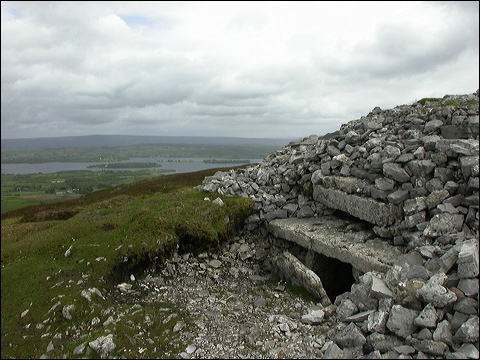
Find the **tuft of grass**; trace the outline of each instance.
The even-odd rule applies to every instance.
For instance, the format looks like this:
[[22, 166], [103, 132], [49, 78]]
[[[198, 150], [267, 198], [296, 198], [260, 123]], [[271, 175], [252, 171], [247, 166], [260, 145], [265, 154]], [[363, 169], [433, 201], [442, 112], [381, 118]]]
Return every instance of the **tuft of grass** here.
[[462, 102], [458, 101], [460, 100], [458, 99], [453, 98], [453, 99], [446, 100], [444, 103], [444, 106], [462, 107], [466, 107], [478, 105], [479, 104], [478, 100], [472, 99]]
[[421, 103], [423, 107], [424, 106], [425, 106], [427, 102], [437, 107], [438, 106], [446, 106], [461, 107], [478, 106], [479, 103], [477, 99], [470, 99], [466, 100], [458, 97], [447, 97], [445, 98], [424, 98], [418, 101], [418, 103]]
[[275, 284], [282, 283], [285, 287], [286, 290], [293, 294], [297, 295], [302, 298], [306, 301], [309, 302], [318, 303], [319, 301], [314, 295], [307, 291], [304, 287], [300, 286], [294, 286], [291, 282], [282, 280], [278, 277], [274, 276], [269, 279], [270, 284]]
[[436, 103], [442, 100], [442, 98], [423, 98], [418, 101], [418, 102], [422, 104], [424, 106], [426, 102], [432, 103]]
[[286, 282], [286, 289], [292, 293], [302, 298], [306, 301], [311, 302], [318, 302], [314, 295], [307, 291], [304, 287], [300, 286], [294, 286], [290, 283]]
[[[55, 349], [47, 355], [53, 358], [67, 354], [70, 358], [76, 346], [95, 339], [109, 331], [115, 336], [118, 352], [111, 356], [172, 358], [181, 349], [172, 344], [179, 343], [171, 331], [175, 320], [163, 322], [171, 313], [179, 314], [175, 318], [188, 322], [188, 314], [168, 304], [164, 305], [169, 311], [157, 311], [158, 304], [146, 303], [135, 309], [129, 304], [119, 301], [115, 287], [120, 282], [128, 282], [132, 273], [137, 279], [147, 271], [161, 268], [164, 261], [177, 249], [194, 253], [217, 249], [221, 242], [230, 238], [253, 210], [253, 200], [239, 197], [223, 198], [224, 207], [204, 200], [207, 193], [193, 189], [206, 176], [214, 175], [218, 168], [196, 173], [168, 175], [91, 193], [81, 198], [55, 204], [44, 204], [16, 210], [2, 214], [1, 260], [2, 271], [1, 284], [1, 349], [3, 358], [37, 358], [44, 354], [51, 340]], [[136, 335], [139, 331], [135, 324], [143, 323], [147, 314], [155, 325], [147, 326], [148, 336], [156, 344], [141, 343]], [[125, 315], [122, 321], [107, 326], [91, 325], [93, 318], [98, 317], [102, 323], [108, 318], [109, 307]], [[62, 307], [73, 304], [72, 320], [66, 320], [62, 314]], [[89, 301], [81, 293], [93, 288], [98, 289], [104, 298], [94, 294]], [[133, 352], [141, 346], [146, 349], [143, 353]], [[57, 302], [61, 303], [56, 309], [50, 310]], [[70, 256], [64, 256], [69, 248]]]

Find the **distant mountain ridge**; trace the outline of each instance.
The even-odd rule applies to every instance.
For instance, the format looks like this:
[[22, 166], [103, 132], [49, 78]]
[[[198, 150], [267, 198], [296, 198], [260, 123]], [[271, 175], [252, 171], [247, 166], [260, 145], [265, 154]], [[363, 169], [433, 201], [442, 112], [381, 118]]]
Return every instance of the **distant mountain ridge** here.
[[283, 146], [295, 139], [265, 138], [247, 138], [225, 137], [201, 137], [179, 136], [144, 136], [122, 135], [89, 135], [85, 136], [49, 137], [35, 138], [9, 139], [1, 139], [1, 149], [14, 148], [41, 148], [45, 149], [71, 147], [112, 147], [151, 144], [174, 144], [217, 145], [221, 146], [236, 145], [244, 145]]

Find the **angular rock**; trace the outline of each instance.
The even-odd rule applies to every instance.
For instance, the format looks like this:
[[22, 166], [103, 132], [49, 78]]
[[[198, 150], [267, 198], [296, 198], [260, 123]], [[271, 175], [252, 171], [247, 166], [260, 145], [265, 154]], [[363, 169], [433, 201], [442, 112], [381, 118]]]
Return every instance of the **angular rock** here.
[[466, 358], [471, 359], [478, 359], [479, 357], [479, 351], [473, 344], [469, 343], [465, 343], [457, 349], [457, 352], [462, 354], [466, 356]]
[[436, 215], [431, 219], [430, 223], [423, 232], [423, 235], [427, 237], [434, 238], [441, 236], [445, 234], [455, 232], [459, 232], [462, 228], [464, 219], [464, 215], [458, 214], [442, 213]]
[[369, 311], [365, 311], [358, 313], [357, 313], [346, 318], [345, 318], [344, 322], [356, 322], [354, 323], [362, 322], [368, 318], [373, 312], [374, 314], [374, 310], [367, 310]]
[[403, 345], [403, 341], [398, 337], [394, 335], [383, 334], [377, 333], [373, 333], [366, 337], [366, 341], [372, 345], [374, 349], [384, 353], [388, 351], [393, 349], [395, 346], [399, 346]]
[[471, 315], [466, 322], [463, 323], [456, 332], [454, 336], [454, 341], [458, 343], [471, 343], [475, 342], [479, 340], [479, 319], [478, 315]]
[[[470, 156], [462, 157], [460, 160], [461, 166], [461, 170], [464, 177], [468, 179], [471, 176], [478, 176], [479, 168], [479, 157], [478, 155], [476, 156]], [[478, 141], [477, 144], [478, 146]]]
[[379, 310], [380, 311], [376, 311], [370, 310], [374, 312], [372, 313], [368, 316], [367, 323], [367, 330], [370, 332], [382, 333], [382, 334], [386, 332], [386, 324], [388, 320], [389, 313], [385, 311]]
[[414, 324], [417, 326], [427, 328], [436, 328], [438, 316], [435, 308], [433, 304], [432, 303], [428, 303], [420, 313], [419, 316], [414, 319]]
[[437, 190], [430, 193], [425, 199], [425, 203], [428, 209], [431, 209], [435, 207], [450, 196], [449, 192], [447, 190], [443, 189], [444, 190]]
[[85, 349], [86, 345], [86, 343], [83, 343], [74, 348], [73, 353], [75, 355], [79, 355], [83, 353]]
[[447, 277], [444, 273], [440, 273], [431, 277], [427, 283], [418, 291], [418, 295], [426, 302], [431, 302], [436, 308], [442, 308], [456, 301], [457, 297], [453, 292], [445, 288], [443, 285]]
[[303, 315], [301, 319], [303, 323], [315, 325], [320, 324], [321, 324], [325, 316], [325, 312], [323, 310], [317, 309], [311, 309], [307, 314]]
[[395, 181], [391, 179], [384, 177], [383, 177], [375, 180], [375, 187], [380, 190], [385, 191], [389, 191], [394, 189]]
[[477, 278], [464, 278], [459, 281], [458, 288], [459, 289], [467, 296], [474, 296], [478, 294], [479, 292], [479, 279]]
[[457, 301], [454, 304], [453, 310], [466, 314], [470, 314], [469, 315], [478, 313], [478, 300], [470, 298], [463, 297], [459, 297]]
[[387, 163], [383, 165], [383, 174], [388, 177], [400, 183], [402, 183], [409, 182], [411, 177], [410, 176], [401, 166], [395, 163]]
[[344, 321], [345, 319], [358, 312], [358, 308], [354, 302], [347, 298], [341, 301], [337, 308], [337, 319], [340, 321]]
[[219, 206], [224, 206], [224, 204], [223, 200], [219, 197], [218, 197], [211, 202]]
[[114, 335], [110, 334], [106, 336], [102, 336], [93, 341], [89, 342], [89, 346], [103, 358], [105, 358], [115, 349], [116, 345], [113, 340], [113, 336]]
[[378, 308], [378, 300], [370, 295], [370, 286], [367, 284], [360, 283], [356, 283], [352, 285], [350, 294], [348, 294], [349, 299], [353, 301], [357, 306], [360, 311], [374, 310]]
[[426, 209], [427, 207], [425, 200], [423, 197], [417, 197], [413, 199], [408, 199], [404, 201], [403, 208], [405, 216], [406, 215], [411, 215], [419, 212]]
[[432, 340], [420, 340], [413, 338], [410, 341], [410, 343], [416, 350], [420, 352], [420, 351], [427, 354], [435, 356], [443, 356], [446, 351], [448, 350], [448, 346], [445, 343]]
[[310, 206], [303, 206], [298, 210], [297, 215], [298, 218], [308, 218], [313, 216], [315, 214]]
[[388, 329], [400, 337], [405, 338], [413, 333], [417, 328], [417, 327], [414, 323], [415, 318], [419, 315], [419, 311], [409, 309], [404, 307], [400, 305], [393, 305], [386, 325]]
[[284, 219], [288, 217], [288, 214], [286, 210], [282, 209], [278, 209], [273, 211], [265, 213], [265, 220], [268, 222], [272, 221], [272, 220], [280, 218], [280, 219]]
[[402, 190], [398, 190], [388, 195], [387, 198], [389, 202], [395, 204], [399, 204], [410, 197], [408, 191]]
[[394, 347], [394, 350], [400, 354], [409, 355], [407, 354], [412, 354], [416, 351], [415, 348], [412, 347], [408, 345], [400, 345], [402, 346], [398, 346]]
[[437, 341], [442, 342], [448, 345], [453, 345], [453, 336], [450, 323], [446, 320], [444, 320], [439, 323], [438, 324], [436, 329], [433, 333], [433, 340]]
[[419, 340], [433, 340], [433, 336], [432, 332], [428, 329], [427, 328], [423, 328], [423, 329], [419, 331], [416, 338]]
[[326, 359], [344, 359], [345, 355], [342, 349], [336, 344], [332, 341], [328, 341], [322, 348], [323, 353], [323, 357]]
[[479, 275], [479, 254], [478, 241], [470, 241], [463, 243], [458, 256], [458, 274], [460, 278], [471, 278], [475, 277]]
[[356, 347], [361, 347], [366, 341], [365, 337], [358, 327], [353, 323], [351, 323], [346, 327], [335, 337], [335, 341], [339, 347], [343, 349], [347, 348]]
[[450, 321], [452, 327], [452, 331], [455, 332], [459, 329], [461, 325], [465, 323], [469, 318], [469, 315], [458, 312], [454, 312], [454, 313]]
[[384, 281], [375, 276], [372, 276], [372, 283], [370, 292], [372, 296], [373, 296], [379, 299], [384, 298], [390, 298], [394, 297], [392, 292], [385, 283]]

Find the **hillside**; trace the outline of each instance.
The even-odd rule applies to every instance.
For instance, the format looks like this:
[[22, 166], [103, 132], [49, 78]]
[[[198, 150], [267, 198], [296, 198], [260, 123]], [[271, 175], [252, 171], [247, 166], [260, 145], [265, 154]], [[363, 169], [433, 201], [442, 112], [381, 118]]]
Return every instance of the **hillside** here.
[[342, 125], [337, 132], [323, 136], [313, 135], [290, 142], [253, 166], [163, 176], [89, 194], [79, 199], [62, 203], [30, 207], [2, 214], [2, 357], [237, 358], [478, 358], [479, 199], [478, 92], [421, 101], [384, 110], [377, 107], [364, 117]]
[[[106, 308], [120, 306], [110, 294], [118, 283], [128, 280], [130, 276], [142, 276], [144, 271], [158, 267], [176, 251], [197, 253], [217, 250], [221, 242], [229, 239], [253, 208], [253, 200], [239, 198], [223, 200], [226, 205], [222, 206], [204, 200], [205, 194], [191, 189], [206, 176], [212, 174], [211, 170], [196, 173], [176, 174], [139, 181], [135, 183], [88, 194], [79, 199], [55, 204], [33, 206], [2, 214], [1, 260], [2, 264], [2, 358], [41, 357], [51, 340], [50, 336], [39, 336], [51, 332], [63, 338], [64, 347], [48, 354], [53, 357], [62, 357], [62, 353], [71, 353], [77, 345], [103, 332], [102, 328], [92, 329], [87, 337], [75, 335], [87, 320], [97, 316]], [[89, 300], [92, 289], [106, 299], [100, 308]], [[73, 322], [65, 321], [66, 305], [74, 318]], [[54, 312], [55, 303], [64, 304]], [[130, 319], [136, 322], [135, 316]], [[127, 335], [123, 338], [128, 342]]]

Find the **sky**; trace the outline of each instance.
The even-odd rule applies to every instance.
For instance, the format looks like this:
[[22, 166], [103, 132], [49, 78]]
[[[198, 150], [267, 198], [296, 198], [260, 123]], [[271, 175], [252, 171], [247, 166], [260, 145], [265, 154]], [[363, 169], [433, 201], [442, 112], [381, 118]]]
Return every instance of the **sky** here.
[[341, 125], [366, 115], [376, 106], [388, 109], [428, 97], [474, 93], [479, 87], [479, 1], [455, 1], [399, 1], [240, 2], [98, 1], [87, 2], [1, 1], [1, 139], [91, 135], [128, 135], [199, 136], [295, 139], [337, 131]]

